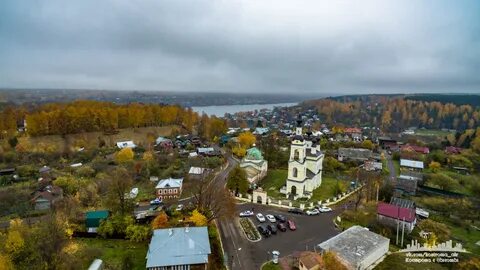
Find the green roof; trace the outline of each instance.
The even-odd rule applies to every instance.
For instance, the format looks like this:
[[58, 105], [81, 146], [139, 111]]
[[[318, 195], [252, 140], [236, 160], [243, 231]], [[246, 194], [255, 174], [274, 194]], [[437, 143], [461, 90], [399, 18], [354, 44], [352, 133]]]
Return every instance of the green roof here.
[[246, 159], [253, 160], [263, 160], [263, 157], [261, 152], [258, 148], [254, 147], [253, 147], [247, 150], [247, 152]]
[[97, 211], [90, 211], [86, 212], [86, 219], [100, 219], [107, 218], [109, 215], [109, 211], [107, 210], [99, 210]]

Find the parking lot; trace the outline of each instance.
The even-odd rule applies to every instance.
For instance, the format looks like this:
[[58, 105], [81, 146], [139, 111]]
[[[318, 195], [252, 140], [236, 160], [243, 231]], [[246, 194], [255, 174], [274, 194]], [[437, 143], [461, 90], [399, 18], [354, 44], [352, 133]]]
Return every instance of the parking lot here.
[[[220, 225], [224, 247], [229, 265], [232, 269], [259, 269], [262, 263], [271, 258], [269, 252], [276, 250], [280, 251], [280, 256], [288, 255], [296, 251], [313, 250], [314, 246], [322, 242], [339, 233], [339, 232], [334, 226], [332, 221], [335, 216], [337, 211], [326, 213], [321, 213], [315, 216], [300, 215], [290, 213], [285, 209], [256, 204], [246, 203], [237, 206], [238, 213], [247, 210], [253, 210], [254, 214], [261, 213], [264, 215], [271, 214], [273, 215], [280, 214], [291, 220], [295, 223], [296, 230], [292, 231], [287, 228], [286, 232], [279, 231], [275, 234], [267, 238], [263, 236], [261, 241], [257, 242], [251, 242], [247, 240], [237, 220], [223, 221]], [[254, 215], [250, 217], [256, 227], [260, 224], [269, 225], [267, 224], [277, 225], [267, 221], [260, 223]]]

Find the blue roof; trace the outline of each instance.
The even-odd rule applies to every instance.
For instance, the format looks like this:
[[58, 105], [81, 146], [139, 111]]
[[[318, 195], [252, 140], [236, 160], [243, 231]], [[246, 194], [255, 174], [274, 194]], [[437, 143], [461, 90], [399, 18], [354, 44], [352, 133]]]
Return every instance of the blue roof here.
[[211, 252], [207, 227], [180, 227], [182, 228], [159, 229], [155, 230], [152, 237], [146, 257], [147, 261], [146, 268], [155, 267], [179, 265], [204, 264], [208, 262], [208, 256]]

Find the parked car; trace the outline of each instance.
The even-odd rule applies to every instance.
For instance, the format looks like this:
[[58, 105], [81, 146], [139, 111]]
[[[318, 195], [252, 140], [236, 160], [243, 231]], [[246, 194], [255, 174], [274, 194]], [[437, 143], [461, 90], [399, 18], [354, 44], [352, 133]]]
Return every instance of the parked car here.
[[318, 210], [314, 208], [314, 209], [307, 210], [306, 213], [306, 214], [310, 216], [314, 215], [318, 215], [320, 213], [319, 210]]
[[275, 225], [269, 224], [268, 226], [267, 224], [267, 228], [272, 234], [276, 234], [277, 233], [277, 229]]
[[291, 220], [288, 220], [287, 223], [288, 226], [290, 230], [295, 231], [293, 230], [297, 230], [296, 229], [295, 223]]
[[267, 214], [266, 216], [267, 220], [268, 220], [273, 223], [277, 221], [276, 220], [274, 216], [270, 214]]
[[304, 213], [301, 209], [297, 208], [291, 208], [293, 209], [289, 209], [288, 212], [296, 214], [302, 214]]
[[265, 222], [266, 220], [264, 216], [262, 215], [264, 214], [258, 213], [257, 212], [256, 217], [259, 222]]
[[280, 231], [285, 232], [287, 229], [286, 225], [284, 224], [286, 223], [279, 223], [278, 222], [277, 227]]
[[246, 211], [240, 212], [239, 216], [242, 217], [249, 217], [254, 215], [255, 214], [251, 211], [247, 210]]
[[277, 219], [276, 220], [282, 223], [286, 222], [287, 221], [286, 217], [280, 214], [276, 215], [273, 216]]
[[150, 205], [158, 205], [162, 204], [162, 200], [158, 198], [155, 199], [150, 201]]
[[261, 225], [259, 225], [258, 224], [257, 229], [260, 233], [266, 237], [269, 237], [271, 234], [270, 230], [268, 230], [265, 226]]
[[184, 206], [182, 205], [184, 204], [179, 204], [178, 206], [177, 204], [176, 211], [182, 211]]
[[322, 213], [331, 212], [332, 210], [330, 207], [322, 206], [317, 210]]

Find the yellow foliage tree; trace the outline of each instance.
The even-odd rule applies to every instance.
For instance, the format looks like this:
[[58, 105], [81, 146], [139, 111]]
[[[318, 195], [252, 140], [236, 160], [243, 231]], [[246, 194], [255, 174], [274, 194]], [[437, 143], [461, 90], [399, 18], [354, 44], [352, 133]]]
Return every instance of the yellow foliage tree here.
[[429, 167], [433, 172], [437, 172], [441, 167], [441, 164], [438, 162], [432, 161], [431, 163], [430, 161]]
[[0, 270], [13, 270], [14, 268], [13, 264], [9, 256], [0, 253]]
[[207, 218], [202, 214], [195, 209], [192, 213], [191, 218], [190, 216], [189, 221], [193, 222], [196, 226], [203, 226], [207, 225]]
[[116, 153], [115, 158], [117, 162], [122, 163], [127, 162], [133, 160], [134, 154], [133, 150], [131, 148], [127, 147], [120, 150], [120, 151]]
[[146, 151], [143, 155], [142, 159], [146, 162], [148, 162], [148, 163], [153, 161], [154, 160], [154, 156], [152, 152], [150, 151]]
[[244, 147], [242, 148], [248, 148], [252, 146], [256, 142], [256, 138], [251, 132], [247, 131], [240, 134], [239, 133], [238, 139], [239, 143]]
[[10, 228], [9, 228], [5, 242], [5, 250], [10, 254], [14, 254], [18, 252], [23, 248], [25, 243], [23, 238], [22, 233], [24, 230], [23, 224], [22, 220], [18, 219], [15, 219], [10, 221]]
[[164, 213], [166, 212], [162, 212], [153, 220], [151, 224], [153, 230], [167, 227], [168, 223], [168, 216]]
[[246, 152], [246, 149], [242, 147], [238, 146], [237, 147], [233, 147], [232, 151], [236, 156], [241, 158], [245, 156]]

